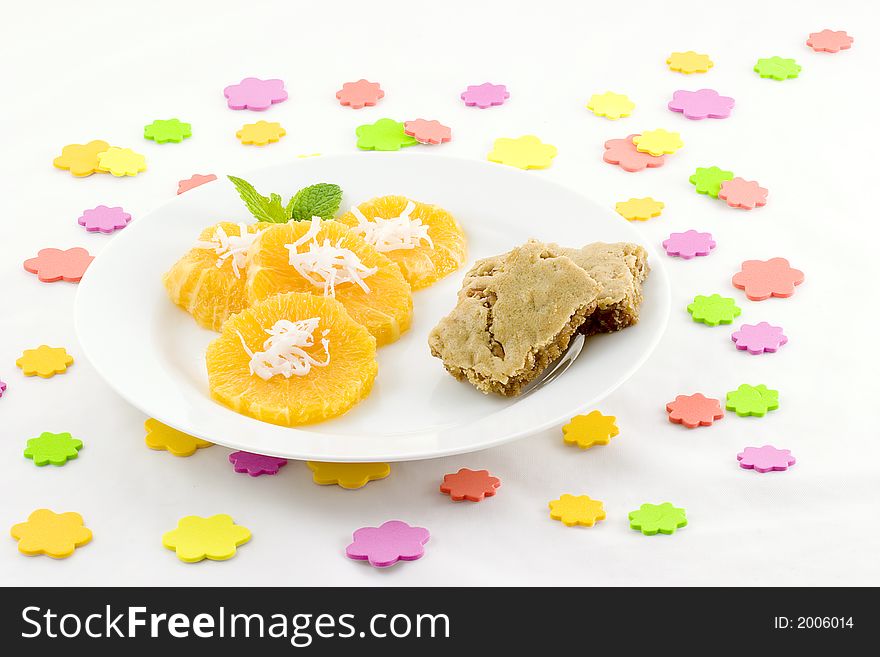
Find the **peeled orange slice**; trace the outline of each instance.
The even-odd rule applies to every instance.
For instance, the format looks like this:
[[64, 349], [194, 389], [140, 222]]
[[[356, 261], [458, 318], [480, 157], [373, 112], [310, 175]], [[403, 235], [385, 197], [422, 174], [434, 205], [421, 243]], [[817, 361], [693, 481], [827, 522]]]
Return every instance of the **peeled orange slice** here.
[[200, 235], [195, 247], [180, 259], [163, 277], [163, 282], [172, 301], [192, 315], [200, 326], [217, 331], [228, 317], [243, 310], [247, 305], [245, 291], [246, 269], [246, 252], [257, 233], [274, 224], [262, 222], [249, 225], [221, 222], [205, 229]]
[[257, 237], [248, 253], [246, 290], [248, 302], [255, 303], [278, 293], [291, 291], [306, 292], [334, 298], [342, 303], [353, 319], [367, 328], [379, 345], [393, 342], [410, 326], [412, 310], [411, 288], [402, 275], [399, 267], [339, 222], [316, 219], [276, 225], [264, 231]]
[[454, 271], [464, 263], [466, 252], [466, 240], [462, 229], [451, 214], [438, 206], [413, 201], [403, 196], [392, 195], [376, 198], [361, 204], [339, 217], [338, 221], [346, 224], [378, 250], [399, 265], [404, 276], [414, 290], [425, 288]]
[[276, 295], [233, 316], [224, 325], [220, 336], [209, 345], [206, 357], [210, 391], [214, 398], [234, 410], [262, 421], [288, 426], [320, 421], [342, 414], [368, 395], [377, 374], [376, 341], [365, 328], [353, 320], [341, 303], [331, 298], [305, 293], [287, 293]]

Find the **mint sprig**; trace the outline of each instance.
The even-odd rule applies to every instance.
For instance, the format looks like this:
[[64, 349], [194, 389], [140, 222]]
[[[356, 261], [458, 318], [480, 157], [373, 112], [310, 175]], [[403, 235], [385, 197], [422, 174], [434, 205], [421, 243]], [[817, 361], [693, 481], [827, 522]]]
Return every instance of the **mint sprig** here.
[[285, 223], [292, 220], [297, 221], [310, 220], [314, 215], [326, 220], [333, 219], [341, 204], [342, 190], [337, 184], [320, 183], [300, 189], [284, 206], [281, 195], [272, 192], [269, 197], [259, 194], [252, 184], [240, 178], [231, 175], [227, 177], [232, 182], [249, 211], [258, 221], [274, 223]]

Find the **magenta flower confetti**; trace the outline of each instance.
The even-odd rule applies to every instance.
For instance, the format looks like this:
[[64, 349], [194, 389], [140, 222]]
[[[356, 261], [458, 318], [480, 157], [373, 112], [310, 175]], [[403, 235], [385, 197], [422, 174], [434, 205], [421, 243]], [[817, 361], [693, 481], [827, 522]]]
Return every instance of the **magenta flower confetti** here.
[[505, 100], [510, 97], [505, 85], [495, 85], [487, 82], [480, 85], [472, 86], [468, 86], [466, 91], [462, 92], [460, 97], [464, 101], [466, 106], [475, 106], [481, 109], [502, 105]]
[[766, 445], [762, 447], [746, 447], [742, 452], [737, 455], [741, 468], [746, 469], [753, 469], [760, 473], [765, 473], [773, 471], [784, 471], [796, 463], [796, 459], [791, 455], [791, 451], [787, 449], [778, 449], [770, 445]]
[[288, 459], [252, 453], [244, 451], [237, 451], [229, 454], [228, 459], [236, 473], [246, 473], [252, 477], [263, 475], [276, 475], [282, 467], [288, 463]]
[[131, 215], [127, 213], [120, 207], [111, 207], [100, 205], [92, 209], [85, 210], [78, 220], [79, 225], [83, 226], [89, 232], [99, 232], [107, 234], [114, 232], [115, 230], [124, 228], [131, 221]]
[[249, 77], [242, 80], [239, 84], [227, 86], [223, 92], [227, 100], [229, 109], [242, 110], [263, 111], [267, 109], [273, 104], [285, 101], [288, 97], [283, 81], [279, 79], [262, 80], [258, 78]]
[[782, 327], [773, 326], [766, 322], [761, 322], [756, 325], [743, 324], [738, 331], [732, 333], [731, 338], [739, 350], [746, 350], [749, 354], [757, 355], [766, 352], [772, 353], [777, 351], [781, 346], [787, 343], [788, 339], [783, 333]]
[[703, 233], [692, 229], [685, 232], [679, 233], [674, 232], [670, 234], [669, 238], [663, 241], [662, 245], [669, 256], [678, 257], [685, 259], [691, 259], [697, 256], [705, 256], [709, 255], [710, 251], [715, 248], [716, 244], [712, 237], [711, 233]]
[[700, 120], [708, 118], [721, 119], [729, 117], [735, 102], [732, 97], [722, 96], [716, 91], [712, 89], [701, 89], [695, 92], [680, 90], [674, 92], [672, 101], [668, 102], [668, 109], [674, 112], [683, 113], [686, 118], [693, 120]]
[[7, 389], [7, 385], [4, 381], [0, 380], [0, 398], [2, 398], [4, 393]]
[[372, 566], [382, 568], [392, 566], [400, 560], [411, 561], [421, 558], [424, 554], [424, 544], [430, 539], [430, 533], [426, 528], [411, 526], [400, 520], [390, 520], [377, 527], [364, 527], [355, 531], [353, 535], [354, 540], [346, 549], [346, 557], [355, 560], [367, 560]]

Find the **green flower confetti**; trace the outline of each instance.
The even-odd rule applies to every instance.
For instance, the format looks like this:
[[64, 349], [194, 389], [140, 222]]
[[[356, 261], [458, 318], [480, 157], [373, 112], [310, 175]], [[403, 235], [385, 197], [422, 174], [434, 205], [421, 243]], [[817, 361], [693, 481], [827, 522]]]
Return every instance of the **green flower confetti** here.
[[419, 144], [415, 138], [405, 134], [404, 129], [404, 123], [387, 118], [382, 118], [372, 124], [365, 124], [357, 127], [356, 134], [358, 138], [357, 147], [364, 150], [391, 151], [396, 151], [402, 148]]
[[780, 81], [792, 78], [797, 78], [801, 68], [794, 59], [783, 58], [776, 56], [768, 58], [759, 58], [754, 67], [754, 71], [758, 73], [761, 78], [771, 78], [775, 80]]
[[731, 180], [735, 177], [733, 172], [723, 170], [716, 166], [706, 168], [698, 167], [693, 175], [689, 177], [689, 182], [694, 185], [697, 193], [702, 194], [706, 194], [717, 199], [721, 184], [725, 181]]
[[700, 322], [710, 326], [716, 326], [720, 324], [731, 324], [734, 318], [741, 314], [741, 310], [732, 298], [722, 297], [717, 293], [710, 296], [697, 295], [687, 309], [695, 322]]
[[685, 527], [687, 523], [685, 509], [676, 507], [668, 502], [657, 505], [644, 503], [640, 509], [629, 513], [630, 527], [635, 530], [639, 530], [645, 535], [651, 536], [658, 533], [667, 534], [672, 534], [679, 528]]
[[165, 120], [154, 120], [151, 124], [144, 127], [144, 139], [153, 140], [160, 144], [169, 142], [178, 143], [192, 136], [191, 124], [180, 121], [176, 118]]
[[66, 432], [57, 434], [44, 431], [39, 437], [27, 440], [27, 446], [23, 453], [24, 457], [32, 459], [34, 464], [41, 467], [50, 464], [57, 466], [62, 466], [69, 460], [77, 458], [78, 452], [83, 446], [82, 441], [72, 438], [71, 434]]
[[753, 386], [746, 384], [741, 384], [737, 390], [728, 392], [726, 396], [726, 409], [733, 411], [740, 417], [750, 416], [763, 417], [768, 411], [779, 409], [778, 391], [769, 389], [763, 384]]

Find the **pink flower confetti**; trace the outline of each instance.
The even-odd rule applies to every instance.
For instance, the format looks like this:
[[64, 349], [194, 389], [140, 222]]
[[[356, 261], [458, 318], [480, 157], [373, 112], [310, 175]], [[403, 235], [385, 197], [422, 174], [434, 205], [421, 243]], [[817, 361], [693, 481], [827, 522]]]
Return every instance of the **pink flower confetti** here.
[[87, 250], [79, 247], [65, 250], [46, 248], [40, 250], [35, 258], [28, 259], [23, 263], [24, 269], [30, 273], [36, 274], [41, 282], [53, 282], [58, 281], [79, 282], [94, 258]]
[[249, 77], [242, 80], [239, 84], [227, 86], [223, 92], [228, 101], [228, 108], [235, 110], [242, 110], [263, 111], [267, 109], [273, 104], [287, 100], [288, 95], [284, 88], [284, 82], [279, 79], [262, 80], [258, 78]]
[[355, 82], [348, 82], [344, 83], [342, 89], [336, 92], [336, 97], [342, 106], [349, 106], [353, 109], [361, 109], [367, 106], [375, 106], [380, 99], [384, 97], [384, 91], [380, 88], [380, 84], [369, 81], [365, 79], [361, 79]]
[[668, 109], [674, 112], [683, 113], [686, 118], [693, 120], [700, 120], [708, 118], [721, 119], [729, 117], [735, 102], [732, 97], [722, 96], [712, 89], [701, 89], [696, 92], [680, 90], [674, 92], [672, 101], [668, 102]]
[[203, 174], [195, 174], [188, 179], [179, 181], [177, 193], [179, 195], [194, 188], [217, 179], [217, 176], [213, 174], [201, 175]]
[[654, 156], [645, 152], [638, 151], [632, 139], [641, 135], [633, 134], [624, 139], [615, 139], [606, 141], [604, 145], [605, 149], [603, 160], [608, 163], [618, 165], [627, 172], [634, 172], [641, 171], [647, 168], [655, 168], [663, 166], [666, 155]]
[[749, 260], [742, 263], [741, 271], [733, 276], [732, 283], [736, 288], [744, 290], [748, 299], [755, 301], [765, 300], [771, 297], [789, 298], [795, 293], [795, 286], [802, 284], [805, 277], [803, 272], [791, 267], [788, 260], [779, 256], [766, 261], [756, 260]]
[[404, 124], [404, 133], [413, 137], [422, 144], [439, 144], [450, 141], [452, 137], [452, 132], [450, 127], [446, 126], [435, 120], [416, 119], [412, 121], [406, 121]]
[[849, 36], [845, 31], [833, 31], [829, 29], [825, 29], [820, 32], [811, 33], [805, 44], [817, 52], [837, 53], [837, 52], [851, 48], [854, 41], [853, 37]]
[[690, 429], [696, 428], [700, 426], [711, 426], [715, 420], [723, 419], [724, 412], [718, 399], [709, 398], [700, 393], [696, 393], [692, 395], [678, 395], [673, 402], [667, 403], [666, 409], [669, 414], [669, 419], [671, 423], [681, 424]]
[[718, 194], [718, 198], [727, 201], [729, 207], [749, 210], [766, 205], [768, 192], [766, 188], [760, 187], [758, 183], [754, 181], [747, 181], [740, 177], [736, 177], [731, 180], [722, 182]]
[[766, 445], [762, 447], [747, 447], [740, 453], [736, 456], [742, 469], [753, 469], [760, 473], [765, 473], [773, 471], [784, 471], [796, 463], [796, 459], [791, 455], [791, 451], [787, 449], [778, 449], [770, 445]]
[[2, 398], [4, 393], [7, 389], [7, 385], [4, 381], [0, 380], [0, 398]]
[[402, 521], [390, 520], [377, 527], [363, 527], [354, 532], [353, 537], [354, 541], [346, 547], [346, 557], [355, 560], [366, 560], [374, 567], [383, 568], [391, 566], [400, 561], [414, 561], [424, 556], [424, 544], [430, 539], [430, 533], [426, 528], [411, 526]]
[[502, 105], [510, 95], [505, 85], [495, 85], [487, 82], [480, 85], [472, 86], [468, 86], [466, 91], [462, 92], [460, 97], [464, 101], [466, 106], [475, 106], [481, 109]]
[[124, 228], [131, 221], [131, 215], [123, 211], [121, 207], [111, 207], [100, 205], [92, 209], [84, 211], [78, 220], [79, 225], [84, 226], [88, 232], [101, 232], [107, 234], [111, 233], [118, 229]]
[[716, 244], [712, 237], [711, 233], [703, 233], [692, 229], [685, 232], [679, 233], [674, 232], [670, 234], [669, 238], [663, 241], [662, 245], [669, 256], [678, 257], [685, 259], [691, 259], [697, 256], [705, 256], [709, 255], [710, 251], [715, 248]]
[[738, 331], [732, 333], [731, 338], [738, 350], [744, 350], [753, 355], [758, 355], [765, 352], [774, 353], [783, 345], [787, 343], [788, 339], [783, 333], [782, 327], [773, 326], [766, 322], [761, 322], [756, 325], [743, 324]]
[[276, 475], [282, 467], [288, 463], [287, 459], [258, 454], [242, 451], [237, 451], [229, 454], [228, 459], [233, 466], [234, 472], [239, 473], [246, 473], [252, 477], [263, 475]]

